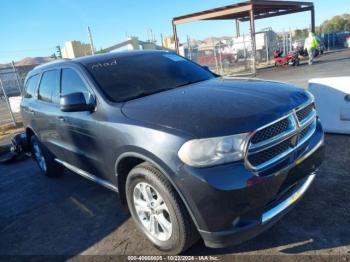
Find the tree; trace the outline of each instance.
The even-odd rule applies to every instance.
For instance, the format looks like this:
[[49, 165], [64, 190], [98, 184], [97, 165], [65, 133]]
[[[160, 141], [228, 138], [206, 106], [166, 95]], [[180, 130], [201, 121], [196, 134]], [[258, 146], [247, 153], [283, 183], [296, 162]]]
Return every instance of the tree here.
[[350, 29], [350, 14], [345, 14], [341, 15], [335, 16], [329, 20], [326, 20], [321, 26], [322, 32], [338, 32], [349, 31]]
[[309, 29], [305, 28], [306, 29], [296, 29], [295, 32], [295, 38], [298, 39], [303, 39], [307, 37], [309, 32]]

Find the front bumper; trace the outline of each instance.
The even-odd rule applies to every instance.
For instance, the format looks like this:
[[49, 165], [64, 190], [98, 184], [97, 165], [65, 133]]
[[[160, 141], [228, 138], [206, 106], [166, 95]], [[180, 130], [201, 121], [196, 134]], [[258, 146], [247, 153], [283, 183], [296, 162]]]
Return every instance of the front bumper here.
[[254, 237], [268, 228], [276, 222], [294, 206], [307, 190], [315, 177], [314, 173], [322, 162], [324, 158], [323, 130], [319, 122], [316, 131], [307, 143], [302, 153], [298, 152], [298, 158], [290, 157], [291, 162], [285, 167], [266, 176], [257, 176], [245, 167], [244, 163], [237, 163], [204, 169], [197, 169], [184, 166], [181, 171], [182, 175], [182, 183], [180, 187], [190, 209], [200, 234], [204, 240], [206, 246], [216, 248], [225, 247], [243, 242]]
[[261, 221], [251, 221], [251, 223], [245, 225], [234, 229], [225, 231], [215, 232], [200, 231], [200, 233], [205, 242], [206, 246], [214, 248], [220, 248], [241, 243], [252, 238], [253, 238], [269, 228], [286, 214], [302, 196], [306, 191], [312, 183], [316, 175], [312, 174], [306, 178], [302, 181], [300, 186], [288, 197], [269, 210], [265, 211], [261, 216]]

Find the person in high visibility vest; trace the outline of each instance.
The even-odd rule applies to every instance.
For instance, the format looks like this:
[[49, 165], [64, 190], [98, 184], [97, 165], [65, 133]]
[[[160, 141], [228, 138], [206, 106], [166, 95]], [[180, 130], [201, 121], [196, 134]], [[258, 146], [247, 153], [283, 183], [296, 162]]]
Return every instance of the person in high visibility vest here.
[[313, 63], [314, 58], [316, 50], [320, 45], [318, 40], [316, 36], [313, 32], [309, 32], [309, 34], [308, 38], [306, 38], [304, 46], [304, 49], [306, 49], [308, 53], [309, 57], [309, 65], [312, 65]]

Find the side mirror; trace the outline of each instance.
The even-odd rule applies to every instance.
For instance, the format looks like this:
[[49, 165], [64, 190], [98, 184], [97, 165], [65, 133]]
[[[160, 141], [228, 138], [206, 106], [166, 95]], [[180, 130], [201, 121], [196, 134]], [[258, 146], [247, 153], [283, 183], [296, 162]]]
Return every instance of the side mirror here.
[[90, 112], [94, 110], [96, 106], [95, 104], [87, 104], [85, 97], [83, 93], [73, 93], [61, 97], [60, 100], [60, 107], [61, 111], [66, 112], [77, 112], [88, 111]]

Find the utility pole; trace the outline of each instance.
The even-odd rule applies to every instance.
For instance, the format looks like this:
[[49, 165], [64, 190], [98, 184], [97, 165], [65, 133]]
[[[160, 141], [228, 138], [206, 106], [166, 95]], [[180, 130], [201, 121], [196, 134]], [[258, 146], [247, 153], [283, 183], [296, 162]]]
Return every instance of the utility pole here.
[[95, 50], [94, 48], [92, 34], [89, 26], [87, 27], [88, 33], [88, 34], [90, 42], [91, 52], [93, 56], [95, 54]]

